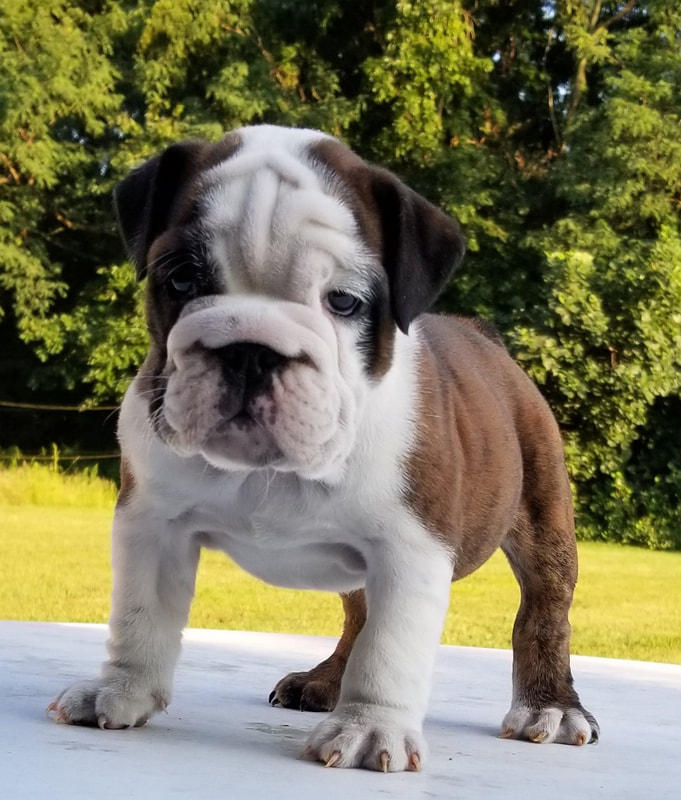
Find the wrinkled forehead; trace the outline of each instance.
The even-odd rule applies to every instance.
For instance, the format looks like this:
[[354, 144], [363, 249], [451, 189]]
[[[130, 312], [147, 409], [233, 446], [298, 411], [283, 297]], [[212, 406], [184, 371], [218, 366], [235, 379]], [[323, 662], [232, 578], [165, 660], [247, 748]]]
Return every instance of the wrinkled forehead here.
[[202, 178], [199, 200], [201, 227], [211, 259], [220, 271], [230, 292], [258, 292], [303, 302], [322, 285], [330, 288], [342, 285], [344, 289], [367, 294], [374, 261], [359, 236], [356, 220], [350, 208], [343, 200], [343, 190], [338, 178], [311, 156], [309, 148], [324, 137], [318, 132], [296, 132], [296, 137], [274, 137], [265, 129], [256, 129], [243, 138], [240, 148], [233, 156], [208, 171]]

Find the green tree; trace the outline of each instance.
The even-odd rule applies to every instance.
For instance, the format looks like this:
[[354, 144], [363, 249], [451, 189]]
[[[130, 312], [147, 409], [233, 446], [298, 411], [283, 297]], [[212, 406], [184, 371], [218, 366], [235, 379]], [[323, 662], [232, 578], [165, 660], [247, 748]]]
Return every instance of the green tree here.
[[[109, 190], [100, 177], [112, 129], [108, 121], [118, 121], [120, 99], [114, 91], [115, 74], [107, 56], [110, 46], [104, 20], [61, 1], [27, 2], [3, 0], [0, 9], [0, 225], [2, 313], [9, 313], [23, 342], [33, 345], [35, 354], [43, 361], [64, 349], [64, 334], [53, 312], [66, 297], [72, 284], [81, 284], [102, 255], [91, 232], [112, 224], [99, 216], [91, 198]], [[58, 366], [66, 381], [73, 377], [63, 363]], [[40, 371], [31, 376], [37, 384]]]
[[[566, 42], [575, 54], [575, 76], [560, 115], [562, 154], [553, 163], [546, 179], [562, 211], [528, 239], [545, 257], [544, 287], [527, 322], [512, 331], [519, 358], [545, 390], [559, 416], [566, 439], [569, 462], [576, 487], [581, 532], [592, 538], [611, 538], [659, 547], [681, 547], [679, 507], [681, 438], [675, 418], [681, 387], [681, 238], [679, 204], [681, 197], [681, 90], [681, 11], [675, 2], [655, 2], [633, 11], [633, 3], [607, 6], [594, 3], [588, 15], [580, 4], [564, 4]], [[665, 447], [666, 463], [649, 444], [670, 439], [677, 443], [676, 457]]]
[[[113, 4], [92, 2], [75, 5], [57, 0], [0, 0], [0, 336], [3, 342], [0, 370], [1, 399], [40, 402], [81, 402], [87, 395], [82, 386], [89, 356], [88, 344], [99, 337], [99, 327], [106, 314], [119, 311], [116, 305], [99, 317], [95, 308], [88, 316], [87, 335], [80, 339], [81, 329], [73, 315], [75, 308], [84, 307], [97, 291], [98, 271], [111, 264], [113, 253], [123, 262], [111, 214], [111, 156], [136, 126], [122, 107], [122, 96], [117, 89], [118, 73], [112, 61], [114, 39], [125, 25], [125, 14]], [[60, 444], [88, 439], [97, 447], [102, 440], [111, 447], [112, 425], [85, 432], [84, 421], [52, 414], [24, 414], [13, 416], [3, 412], [1, 445], [20, 444], [31, 449], [58, 440]]]
[[[93, 403], [117, 400], [142, 357], [146, 339], [138, 286], [123, 254], [111, 213], [112, 186], [134, 165], [176, 139], [198, 136], [216, 140], [226, 128], [263, 122], [320, 127], [342, 137], [365, 156], [394, 170], [425, 195], [461, 219], [468, 239], [468, 255], [461, 273], [441, 299], [441, 308], [483, 315], [501, 327], [519, 360], [541, 386], [562, 424], [577, 500], [580, 534], [664, 547], [681, 547], [680, 309], [681, 15], [674, 0], [607, 2], [600, 0], [461, 0], [345, 2], [334, 0], [88, 0], [75, 5], [65, 0], [0, 0], [0, 337], [0, 398]], [[20, 425], [4, 427], [1, 444], [46, 444], [55, 437], [49, 420]], [[76, 421], [69, 431], [60, 423], [61, 441], [93, 446], [98, 439], [92, 425]]]

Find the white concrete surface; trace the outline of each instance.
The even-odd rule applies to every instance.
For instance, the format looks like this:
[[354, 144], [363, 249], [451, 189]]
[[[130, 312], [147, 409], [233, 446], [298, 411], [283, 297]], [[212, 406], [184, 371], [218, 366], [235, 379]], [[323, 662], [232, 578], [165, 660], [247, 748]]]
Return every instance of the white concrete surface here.
[[269, 707], [267, 697], [276, 680], [289, 670], [307, 668], [331, 651], [332, 641], [307, 637], [216, 631], [187, 630], [172, 703], [166, 715], [157, 716], [143, 729], [112, 731], [57, 725], [45, 715], [45, 706], [71, 680], [94, 675], [104, 654], [105, 626], [0, 622], [0, 799], [5, 800], [57, 800], [153, 798], [256, 800], [316, 800], [452, 798], [462, 799], [511, 798], [654, 800], [681, 797], [681, 667], [590, 658], [573, 658], [573, 670], [583, 702], [600, 719], [602, 742], [580, 748], [558, 745], [539, 745], [498, 739], [495, 734], [510, 701], [510, 652], [442, 646], [425, 730], [432, 752], [424, 773], [385, 774], [324, 768], [296, 758], [319, 715]]

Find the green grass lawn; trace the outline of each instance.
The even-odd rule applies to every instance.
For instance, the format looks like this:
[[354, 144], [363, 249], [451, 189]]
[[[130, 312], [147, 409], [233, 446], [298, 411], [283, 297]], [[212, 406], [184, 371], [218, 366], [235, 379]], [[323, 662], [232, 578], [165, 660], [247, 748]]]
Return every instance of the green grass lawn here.
[[[5, 504], [0, 490], [0, 619], [105, 622], [108, 616], [111, 575], [109, 564], [109, 532], [112, 513], [106, 502], [103, 508], [85, 508]], [[681, 553], [655, 552], [613, 545], [585, 543], [580, 545], [580, 577], [572, 616], [574, 653], [613, 657], [681, 663]], [[340, 603], [334, 595], [272, 588], [248, 576], [221, 554], [206, 552], [202, 559], [190, 625], [200, 627], [337, 635], [341, 625]], [[519, 593], [513, 577], [502, 555], [497, 553], [483, 569], [452, 587], [452, 601], [443, 639], [445, 643], [508, 648]]]

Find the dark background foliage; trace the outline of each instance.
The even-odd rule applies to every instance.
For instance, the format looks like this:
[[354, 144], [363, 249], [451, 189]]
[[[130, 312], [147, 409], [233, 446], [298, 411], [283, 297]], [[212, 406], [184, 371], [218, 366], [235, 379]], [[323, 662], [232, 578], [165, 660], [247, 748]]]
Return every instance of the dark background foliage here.
[[[633, 2], [502, 0], [413, 2], [304, 0], [87, 0], [0, 0], [0, 401], [90, 406], [116, 404], [146, 349], [139, 290], [116, 233], [111, 210], [111, 189], [130, 167], [175, 140], [196, 135], [216, 140], [231, 126], [267, 122], [318, 127], [340, 136], [367, 158], [387, 166], [463, 222], [469, 244], [465, 266], [440, 301], [441, 309], [482, 316], [499, 326], [515, 356], [539, 384], [561, 423], [577, 502], [579, 535], [586, 538], [618, 540], [660, 548], [681, 548], [681, 7], [676, 0]], [[0, 408], [0, 447], [35, 452], [53, 442], [81, 453], [113, 449], [115, 419], [107, 412], [78, 413]]]

